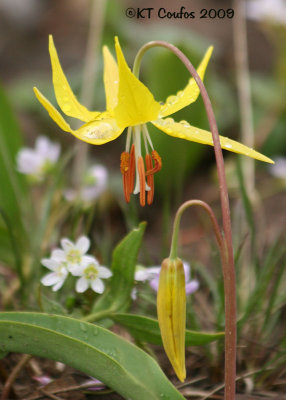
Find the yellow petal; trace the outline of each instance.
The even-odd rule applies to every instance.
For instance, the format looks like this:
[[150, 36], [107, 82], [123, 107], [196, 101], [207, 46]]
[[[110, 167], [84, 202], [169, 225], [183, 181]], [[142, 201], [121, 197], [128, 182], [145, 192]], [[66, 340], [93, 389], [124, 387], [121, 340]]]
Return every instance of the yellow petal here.
[[87, 122], [97, 117], [98, 112], [91, 112], [85, 107], [79, 103], [74, 94], [65, 76], [58, 58], [57, 52], [54, 44], [52, 34], [49, 37], [49, 49], [51, 61], [53, 76], [53, 81], [56, 98], [59, 105], [62, 111], [67, 115], [81, 120]]
[[55, 108], [46, 98], [35, 86], [34, 88], [34, 92], [37, 98], [42, 105], [48, 112], [50, 116], [62, 130], [72, 133], [73, 132], [69, 125], [64, 119], [62, 116]]
[[[171, 136], [195, 142], [214, 146], [213, 145], [212, 133], [189, 125], [186, 121], [182, 121], [178, 123], [171, 118], [164, 119], [159, 119], [152, 122], [156, 127]], [[252, 149], [238, 142], [233, 140], [226, 137], [220, 136], [221, 147], [226, 150], [237, 153], [245, 155], [258, 160], [270, 163], [274, 163], [271, 159]]]
[[123, 127], [132, 126], [144, 123], [157, 118], [160, 108], [160, 104], [154, 100], [153, 96], [147, 87], [134, 76], [126, 62], [117, 38], [115, 38], [115, 45], [117, 57], [119, 73], [119, 80], [118, 103], [114, 110], [114, 114], [117, 121], [118, 125]]
[[[161, 117], [167, 116], [174, 113], [192, 103], [196, 101], [200, 93], [199, 87], [197, 85], [194, 78], [190, 78], [189, 82], [185, 88], [177, 93], [177, 95], [173, 95], [168, 97], [165, 104], [161, 105], [160, 116]], [[197, 70], [200, 77], [203, 80], [207, 66], [214, 47], [210, 46], [207, 51]]]
[[118, 127], [115, 120], [110, 113], [106, 112], [99, 115], [98, 119], [87, 123], [82, 126], [77, 130], [72, 130], [70, 126], [64, 119], [62, 116], [46, 98], [41, 93], [37, 88], [34, 88], [35, 95], [39, 101], [48, 112], [50, 116], [59, 127], [63, 130], [72, 134], [79, 139], [88, 143], [96, 145], [100, 145], [106, 143], [115, 139], [124, 131]]
[[117, 103], [118, 96], [118, 92], [119, 76], [117, 64], [114, 59], [109, 50], [107, 46], [103, 46], [104, 69], [104, 81], [106, 100], [106, 110], [112, 110], [116, 107]]
[[183, 264], [180, 259], [173, 260], [165, 259], [162, 264], [160, 275], [157, 299], [157, 307], [158, 319], [164, 348], [169, 359], [178, 377], [183, 382], [186, 376], [185, 363], [185, 336], [186, 314], [186, 304], [185, 281], [185, 277]]
[[[115, 119], [108, 116], [108, 113], [102, 113], [103, 119], [94, 120], [90, 122], [85, 124], [80, 128], [76, 131], [72, 132], [74, 136], [81, 140], [91, 144], [97, 145], [101, 145], [106, 143], [115, 139], [123, 132], [124, 128], [119, 128], [117, 124]], [[104, 117], [106, 114], [106, 118]]]

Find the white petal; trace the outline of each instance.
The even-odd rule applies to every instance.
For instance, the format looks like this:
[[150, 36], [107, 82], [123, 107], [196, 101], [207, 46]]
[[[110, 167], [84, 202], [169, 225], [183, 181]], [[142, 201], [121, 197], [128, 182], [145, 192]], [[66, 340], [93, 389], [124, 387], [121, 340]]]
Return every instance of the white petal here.
[[46, 275], [41, 279], [41, 283], [45, 286], [50, 286], [56, 284], [59, 280], [60, 279], [58, 275], [54, 272], [53, 272]]
[[76, 292], [81, 293], [82, 293], [87, 290], [89, 285], [87, 279], [86, 281], [85, 277], [81, 277], [81, 278], [77, 280], [76, 285]]
[[112, 272], [107, 268], [103, 266], [100, 266], [96, 269], [98, 269], [98, 277], [101, 278], [108, 278], [112, 276]]
[[75, 247], [82, 253], [80, 254], [85, 254], [88, 250], [90, 246], [90, 241], [88, 237], [84, 236], [81, 236], [77, 241]]
[[184, 261], [183, 260], [183, 264], [185, 275], [185, 281], [188, 282], [190, 278], [190, 264]]
[[21, 150], [20, 150], [17, 156], [17, 167], [18, 171], [19, 171], [26, 174], [37, 174], [43, 162], [37, 154], [31, 149], [25, 148]]
[[69, 272], [74, 276], [82, 276], [85, 268], [86, 267], [82, 265], [70, 266], [69, 264], [68, 268]]
[[58, 263], [55, 259], [49, 258], [51, 259], [43, 259], [41, 260], [41, 264], [47, 268], [53, 271], [58, 267]]
[[285, 179], [286, 179], [286, 157], [277, 157], [273, 159], [275, 162], [275, 164], [270, 165], [269, 168], [269, 172], [274, 176], [278, 178]]
[[151, 286], [153, 290], [158, 291], [159, 283], [159, 274], [158, 276], [151, 280], [150, 279], [149, 285]]
[[62, 279], [52, 287], [52, 291], [56, 291], [60, 289], [62, 287], [65, 280], [66, 279]]
[[66, 256], [65, 252], [61, 249], [54, 249], [51, 254], [51, 258], [59, 262], [65, 261], [66, 260]]
[[81, 265], [85, 266], [86, 267], [91, 264], [96, 264], [94, 265], [99, 266], [99, 262], [98, 261], [94, 256], [84, 255], [83, 257], [82, 255]]
[[101, 279], [98, 278], [96, 279], [95, 280], [91, 282], [91, 286], [93, 290], [94, 291], [101, 294], [102, 293], [104, 292], [104, 284]]
[[67, 238], [63, 238], [61, 241], [61, 245], [65, 252], [67, 252], [75, 247], [74, 243], [68, 239]]
[[59, 144], [57, 144], [53, 143], [50, 147], [49, 152], [46, 156], [47, 159], [53, 164], [55, 164], [58, 160], [60, 153], [60, 148]]
[[186, 295], [188, 295], [194, 293], [199, 287], [199, 282], [196, 280], [192, 280], [186, 284]]
[[152, 267], [150, 268], [142, 268], [135, 272], [135, 280], [140, 281], [144, 281], [152, 279], [160, 275], [160, 267]]
[[51, 142], [50, 141], [46, 136], [40, 136], [36, 139], [35, 146], [35, 151], [43, 156], [44, 156], [48, 153]]

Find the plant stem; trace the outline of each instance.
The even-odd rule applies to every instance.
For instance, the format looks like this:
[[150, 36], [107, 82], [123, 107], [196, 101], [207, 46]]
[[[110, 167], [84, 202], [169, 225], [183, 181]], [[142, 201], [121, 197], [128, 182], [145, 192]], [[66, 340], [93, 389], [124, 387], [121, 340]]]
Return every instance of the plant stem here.
[[222, 261], [224, 283], [225, 303], [225, 390], [224, 396], [225, 400], [235, 400], [236, 360], [236, 284], [234, 258], [233, 254], [231, 222], [230, 213], [229, 200], [224, 167], [224, 163], [215, 116], [213, 110], [207, 91], [199, 75], [187, 57], [177, 48], [168, 42], [160, 41], [154, 41], [148, 43], [141, 47], [135, 59], [133, 72], [138, 75], [141, 61], [144, 54], [148, 49], [159, 46], [167, 48], [175, 54], [184, 64], [195, 80], [200, 90], [205, 107], [213, 140], [215, 157], [216, 161], [218, 175], [224, 237], [225, 247], [226, 262]]
[[112, 310], [103, 310], [98, 312], [90, 314], [82, 318], [82, 321], [88, 322], [92, 322], [106, 318], [110, 317], [112, 314]]
[[[90, 11], [90, 24], [87, 43], [84, 66], [83, 79], [80, 98], [82, 103], [88, 108], [92, 107], [93, 95], [97, 72], [97, 57], [99, 50], [104, 23], [105, 6], [106, 2], [105, 0], [91, 0], [90, 3], [91, 10]], [[83, 174], [86, 166], [88, 151], [88, 146], [85, 142], [77, 141], [76, 144], [76, 154], [74, 162], [74, 183], [76, 188], [80, 188]]]
[[177, 258], [178, 239], [180, 222], [182, 215], [186, 209], [190, 207], [195, 205], [200, 206], [206, 210], [209, 215], [212, 222], [213, 227], [217, 241], [221, 254], [224, 254], [224, 241], [220, 229], [219, 225], [211, 207], [203, 201], [199, 200], [189, 200], [182, 204], [179, 208], [176, 214], [173, 227], [173, 231], [171, 247], [170, 254], [169, 258], [172, 260]]

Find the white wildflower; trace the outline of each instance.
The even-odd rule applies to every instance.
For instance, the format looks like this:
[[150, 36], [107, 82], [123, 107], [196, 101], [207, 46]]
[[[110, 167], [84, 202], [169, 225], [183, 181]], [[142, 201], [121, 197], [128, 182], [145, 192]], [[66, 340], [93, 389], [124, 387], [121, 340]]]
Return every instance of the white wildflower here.
[[43, 180], [47, 173], [49, 173], [58, 160], [60, 153], [60, 148], [59, 144], [51, 142], [46, 136], [41, 136], [36, 139], [35, 148], [28, 148], [24, 147], [18, 152], [16, 162], [17, 160], [17, 170], [22, 173], [30, 176], [34, 180], [38, 182]]
[[81, 236], [75, 243], [70, 240], [66, 238], [61, 239], [61, 243], [62, 249], [57, 249], [53, 251], [53, 255], [59, 259], [66, 261], [68, 271], [73, 273], [73, 269], [81, 265], [90, 258], [86, 254], [90, 246], [90, 242], [89, 238], [85, 236]]
[[105, 266], [101, 266], [96, 258], [92, 257], [88, 257], [89, 259], [82, 265], [78, 267], [73, 269], [72, 275], [81, 277], [77, 280], [76, 287], [76, 291], [79, 293], [85, 292], [89, 287], [95, 292], [99, 293], [103, 293], [105, 287], [102, 279], [106, 279], [112, 276], [112, 272], [107, 268]]
[[65, 261], [52, 256], [51, 258], [47, 259], [42, 259], [41, 262], [45, 267], [52, 271], [46, 275], [41, 279], [41, 283], [45, 286], [53, 286], [51, 290], [55, 291], [59, 290], [63, 285], [66, 278], [68, 274], [67, 265]]

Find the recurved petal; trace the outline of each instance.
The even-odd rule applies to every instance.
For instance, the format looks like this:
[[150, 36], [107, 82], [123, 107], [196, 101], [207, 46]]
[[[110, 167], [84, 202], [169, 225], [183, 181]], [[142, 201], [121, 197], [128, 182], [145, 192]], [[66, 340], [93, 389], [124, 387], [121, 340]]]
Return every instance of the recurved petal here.
[[100, 112], [92, 112], [78, 102], [66, 78], [61, 66], [56, 49], [54, 45], [53, 38], [51, 34], [49, 37], [49, 49], [51, 61], [53, 76], [53, 81], [56, 98], [59, 105], [63, 112], [67, 115], [81, 120], [87, 122], [97, 117]]
[[[169, 96], [164, 104], [161, 106], [160, 115], [162, 117], [170, 115], [174, 113], [192, 103], [196, 101], [200, 93], [200, 90], [194, 79], [195, 78], [190, 78], [189, 82], [184, 89], [180, 91], [175, 95]], [[212, 46], [207, 50], [203, 59], [197, 69], [197, 71], [201, 79], [203, 80], [207, 66], [213, 50]]]
[[50, 116], [59, 127], [63, 130], [67, 132], [73, 133], [72, 129], [62, 116], [55, 108], [46, 98], [35, 86], [34, 88], [34, 92], [38, 100], [42, 105], [48, 112]]
[[117, 64], [110, 52], [107, 46], [103, 46], [104, 69], [104, 83], [106, 99], [106, 110], [112, 110], [116, 107], [117, 103], [118, 95], [119, 77], [118, 68]]
[[[171, 118], [164, 119], [159, 119], [155, 121], [152, 121], [153, 125], [167, 134], [174, 137], [183, 139], [199, 143], [213, 146], [212, 134], [209, 132], [190, 125], [186, 121], [176, 122]], [[226, 137], [220, 136], [220, 143], [222, 148], [229, 151], [245, 155], [250, 157], [261, 161], [270, 163], [274, 163], [271, 159], [256, 151], [238, 142], [233, 140]]]
[[85, 124], [77, 130], [72, 132], [77, 138], [83, 141], [87, 142], [91, 144], [98, 145], [104, 144], [115, 139], [123, 132], [124, 128], [120, 128], [117, 124], [117, 121], [113, 118], [102, 118], [104, 119], [99, 119]]
[[114, 110], [114, 115], [119, 126], [126, 127], [141, 124], [156, 119], [158, 116], [160, 108], [160, 104], [154, 100], [152, 93], [149, 90], [131, 71], [126, 62], [117, 37], [115, 39], [115, 45], [117, 57], [119, 74], [118, 104]]

